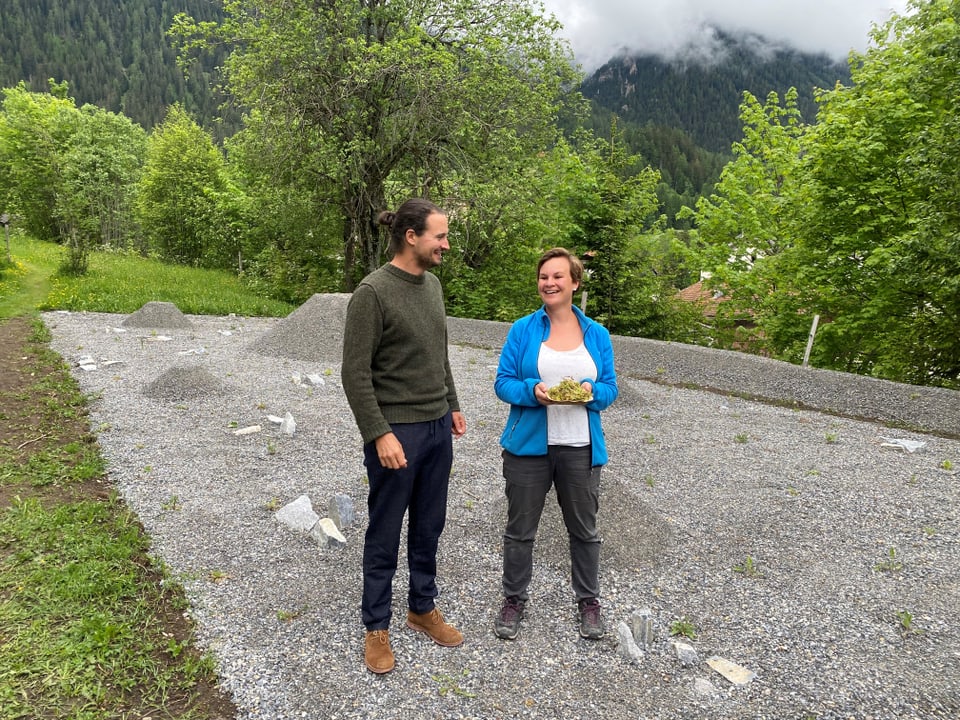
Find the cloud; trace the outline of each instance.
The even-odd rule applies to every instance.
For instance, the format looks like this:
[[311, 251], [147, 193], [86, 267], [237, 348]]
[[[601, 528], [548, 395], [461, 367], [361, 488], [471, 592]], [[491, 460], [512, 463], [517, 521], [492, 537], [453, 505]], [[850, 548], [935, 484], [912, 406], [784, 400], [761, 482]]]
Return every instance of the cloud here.
[[808, 52], [823, 52], [838, 60], [844, 59], [851, 50], [866, 50], [871, 25], [884, 23], [893, 12], [904, 13], [908, 0], [696, 0], [542, 0], [547, 11], [555, 15], [564, 26], [561, 35], [569, 40], [577, 60], [588, 73], [624, 50], [644, 52], [672, 57], [687, 46], [709, 47], [715, 27], [730, 32], [750, 32], [758, 34], [773, 42]]

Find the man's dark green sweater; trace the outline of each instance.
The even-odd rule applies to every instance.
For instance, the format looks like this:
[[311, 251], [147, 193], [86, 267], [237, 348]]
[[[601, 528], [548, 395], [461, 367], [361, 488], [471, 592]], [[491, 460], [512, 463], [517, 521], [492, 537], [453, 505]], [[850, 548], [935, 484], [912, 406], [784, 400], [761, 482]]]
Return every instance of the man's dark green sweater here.
[[364, 442], [369, 442], [390, 431], [390, 424], [430, 421], [460, 409], [448, 359], [445, 309], [439, 280], [431, 273], [412, 275], [388, 263], [367, 276], [356, 288], [349, 301], [346, 313], [341, 377], [345, 393]]

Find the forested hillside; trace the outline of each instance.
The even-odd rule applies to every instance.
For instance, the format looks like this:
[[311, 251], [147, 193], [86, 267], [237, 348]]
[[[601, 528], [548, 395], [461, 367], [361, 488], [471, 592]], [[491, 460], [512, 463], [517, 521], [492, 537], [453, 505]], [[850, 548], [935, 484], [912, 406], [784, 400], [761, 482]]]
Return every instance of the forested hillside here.
[[759, 38], [738, 39], [720, 35], [722, 53], [712, 58], [666, 61], [651, 55], [637, 55], [612, 59], [583, 82], [582, 91], [602, 112], [615, 113], [624, 121], [641, 127], [651, 125], [683, 130], [700, 146], [714, 152], [728, 154], [732, 143], [741, 137], [743, 128], [737, 113], [745, 89], [761, 100], [774, 90], [782, 97], [791, 86], [797, 88], [799, 109], [805, 122], [814, 122], [816, 115], [814, 88], [831, 89], [838, 81], [849, 85], [850, 73], [846, 63], [835, 62], [823, 55], [810, 55], [787, 49], [759, 50], [764, 45]]
[[199, 20], [215, 20], [222, 17], [222, 4], [203, 0], [3, 0], [0, 4], [0, 87], [11, 87], [23, 80], [32, 91], [47, 91], [49, 79], [68, 83], [70, 96], [80, 105], [88, 103], [123, 114], [148, 130], [163, 120], [168, 105], [178, 101], [205, 126], [219, 116], [218, 101], [210, 90], [212, 69], [222, 58], [216, 58], [205, 67], [192, 68], [188, 78], [177, 66], [176, 53], [166, 35], [175, 13], [186, 12]]

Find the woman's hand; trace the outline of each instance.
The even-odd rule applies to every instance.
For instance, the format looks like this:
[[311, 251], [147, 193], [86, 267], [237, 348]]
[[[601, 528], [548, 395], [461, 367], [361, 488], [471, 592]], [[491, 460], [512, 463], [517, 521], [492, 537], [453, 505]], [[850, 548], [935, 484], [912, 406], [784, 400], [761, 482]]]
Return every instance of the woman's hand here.
[[548, 386], [543, 382], [539, 382], [534, 388], [535, 397], [540, 404], [545, 405], [553, 404], [553, 402], [548, 395]]

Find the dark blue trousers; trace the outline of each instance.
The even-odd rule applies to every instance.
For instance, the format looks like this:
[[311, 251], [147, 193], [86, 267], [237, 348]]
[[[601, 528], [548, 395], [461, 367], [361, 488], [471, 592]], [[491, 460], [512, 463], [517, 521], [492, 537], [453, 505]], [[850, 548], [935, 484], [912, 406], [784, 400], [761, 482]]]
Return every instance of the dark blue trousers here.
[[452, 462], [451, 414], [434, 421], [393, 425], [392, 429], [402, 446], [408, 467], [396, 470], [383, 468], [379, 460], [374, 442], [364, 445], [364, 458], [369, 484], [368, 505], [369, 523], [365, 536], [363, 563], [362, 620], [367, 630], [388, 629], [392, 614], [392, 582], [397, 569], [401, 534], [404, 515], [408, 514], [407, 557], [410, 576], [408, 602], [409, 609], [418, 614], [431, 612], [438, 592], [436, 585], [436, 558], [439, 539], [445, 525], [449, 478]]

